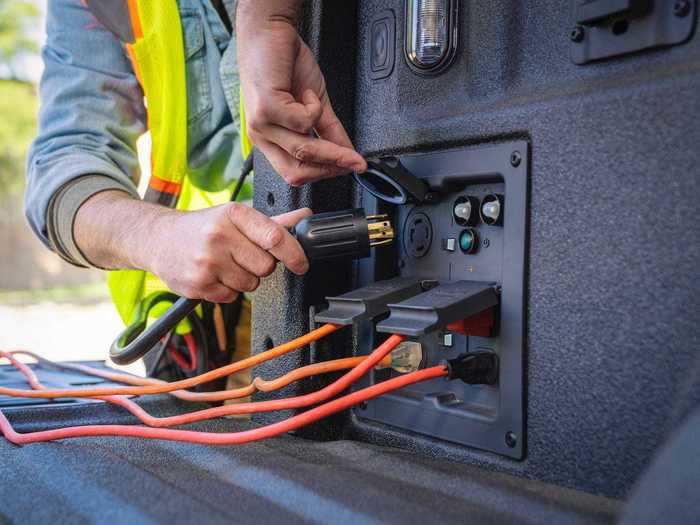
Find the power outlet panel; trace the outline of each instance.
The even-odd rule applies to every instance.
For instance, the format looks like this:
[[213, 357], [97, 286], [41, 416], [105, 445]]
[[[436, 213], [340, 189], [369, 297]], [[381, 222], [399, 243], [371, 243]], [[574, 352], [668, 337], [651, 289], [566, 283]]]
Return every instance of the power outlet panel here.
[[[499, 384], [471, 386], [460, 381], [432, 380], [373, 400], [354, 411], [359, 418], [376, 421], [445, 440], [494, 452], [517, 459], [523, 458], [525, 453], [524, 398], [524, 329], [525, 265], [528, 189], [529, 144], [526, 140], [484, 146], [477, 146], [454, 150], [401, 156], [401, 162], [413, 174], [439, 189], [442, 197], [436, 204], [395, 206], [392, 213], [397, 235], [397, 251], [390, 257], [379, 249], [372, 257], [359, 263], [358, 287], [395, 275], [448, 282], [464, 280], [497, 283], [502, 290], [496, 331], [493, 337], [469, 337], [450, 332], [432, 333], [419, 339], [423, 348], [424, 366], [430, 366], [468, 351], [494, 351], [500, 356]], [[454, 216], [455, 205], [467, 200], [481, 208], [482, 202], [499, 200], [502, 221], [478, 215], [470, 220]], [[358, 328], [358, 353], [367, 354], [385, 337], [375, 332], [373, 322], [364, 322]], [[368, 212], [388, 212], [383, 206], [367, 193], [363, 195], [363, 203]], [[373, 372], [363, 385], [387, 379], [396, 372], [383, 370]]]

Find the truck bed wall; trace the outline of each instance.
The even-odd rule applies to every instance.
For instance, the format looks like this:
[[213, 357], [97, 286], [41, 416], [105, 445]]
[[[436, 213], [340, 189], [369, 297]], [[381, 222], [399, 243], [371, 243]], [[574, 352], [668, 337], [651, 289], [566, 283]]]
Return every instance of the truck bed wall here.
[[[613, 497], [624, 496], [650, 460], [655, 449], [700, 398], [699, 307], [700, 226], [696, 215], [700, 198], [700, 43], [695, 35], [683, 45], [577, 66], [568, 58], [573, 7], [571, 2], [487, 0], [460, 2], [460, 46], [453, 66], [439, 77], [424, 79], [411, 72], [402, 57], [404, 1], [398, 0], [365, 0], [357, 2], [309, 2], [304, 26], [307, 41], [319, 57], [333, 104], [363, 155], [414, 152], [522, 138], [530, 140], [532, 157], [527, 272], [526, 460], [519, 462], [356, 420], [345, 413], [306, 433], [324, 439], [342, 435], [401, 447]], [[254, 301], [254, 352], [308, 331], [310, 312], [327, 296], [349, 290], [354, 282], [351, 262], [316, 267], [302, 280], [279, 271], [263, 284]], [[270, 215], [306, 205], [318, 212], [363, 204], [349, 177], [290, 190], [260, 155], [256, 159], [255, 207]], [[372, 16], [387, 7], [396, 13], [397, 61], [392, 75], [380, 81], [370, 79], [368, 33]], [[352, 331], [346, 330], [327, 342], [258, 369], [267, 377], [316, 360], [353, 354]], [[320, 381], [299, 384], [279, 394], [299, 393], [318, 388]], [[267, 415], [261, 421], [284, 417]]]

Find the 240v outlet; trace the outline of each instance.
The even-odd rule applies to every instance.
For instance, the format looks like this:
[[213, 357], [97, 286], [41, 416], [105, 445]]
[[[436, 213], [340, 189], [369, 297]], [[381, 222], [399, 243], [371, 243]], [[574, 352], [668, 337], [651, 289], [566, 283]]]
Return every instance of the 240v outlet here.
[[404, 223], [403, 236], [403, 243], [404, 249], [407, 255], [414, 258], [418, 258], [422, 257], [428, 253], [431, 247], [433, 238], [433, 233], [432, 224], [428, 215], [422, 212], [415, 212], [410, 215]]

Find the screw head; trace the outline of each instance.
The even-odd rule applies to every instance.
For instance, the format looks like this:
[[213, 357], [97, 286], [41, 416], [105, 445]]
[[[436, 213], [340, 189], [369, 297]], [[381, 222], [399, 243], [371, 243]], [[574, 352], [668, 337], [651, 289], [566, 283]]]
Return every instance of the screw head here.
[[484, 238], [482, 242], [482, 244], [484, 248], [488, 248], [490, 245], [490, 240], [488, 238]]
[[678, 17], [685, 17], [690, 13], [691, 9], [691, 5], [689, 0], [677, 0], [674, 4], [673, 9], [674, 15]]
[[517, 444], [517, 436], [514, 432], [510, 431], [506, 433], [505, 437], [505, 441], [506, 445], [510, 448], [514, 448]]
[[510, 162], [513, 167], [516, 167], [520, 165], [522, 160], [522, 157], [520, 152], [516, 150], [517, 151], [513, 151], [510, 157]]
[[570, 34], [570, 38], [572, 42], [578, 43], [583, 41], [585, 37], [585, 31], [583, 27], [579, 25], [576, 25]]

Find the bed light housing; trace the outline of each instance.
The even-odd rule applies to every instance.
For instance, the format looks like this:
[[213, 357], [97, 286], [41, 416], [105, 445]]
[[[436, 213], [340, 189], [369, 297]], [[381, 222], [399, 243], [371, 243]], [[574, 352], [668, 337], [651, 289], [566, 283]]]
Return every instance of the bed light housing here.
[[406, 0], [406, 14], [405, 52], [406, 60], [413, 71], [422, 75], [430, 75], [439, 73], [449, 66], [456, 53], [457, 41], [457, 0]]

